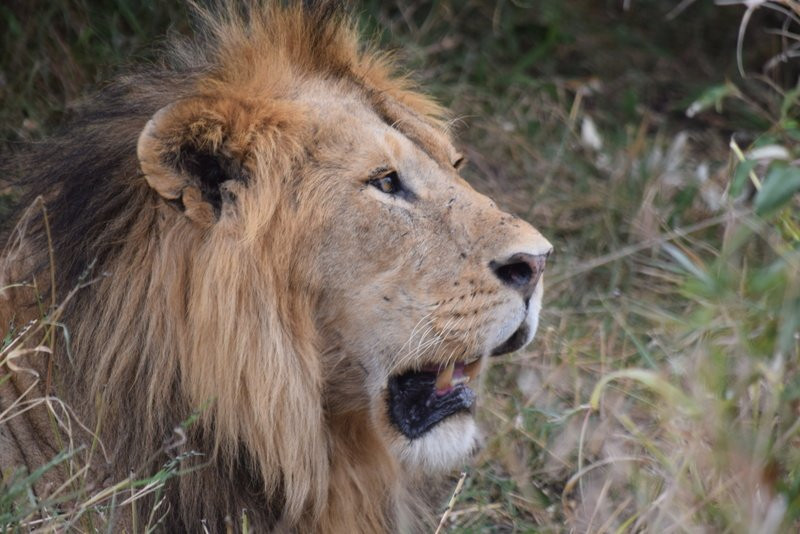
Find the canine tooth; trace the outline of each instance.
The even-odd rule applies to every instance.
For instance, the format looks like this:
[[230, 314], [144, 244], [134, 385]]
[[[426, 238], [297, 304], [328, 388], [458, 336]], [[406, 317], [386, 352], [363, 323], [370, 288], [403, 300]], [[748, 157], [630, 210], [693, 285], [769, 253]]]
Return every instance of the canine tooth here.
[[481, 364], [482, 362], [480, 358], [471, 363], [467, 364], [464, 368], [464, 374], [471, 380], [475, 380], [479, 373], [481, 369]]
[[451, 386], [456, 386], [462, 384], [467, 384], [471, 381], [470, 376], [466, 375], [461, 376], [453, 379], [451, 384], [453, 385]]
[[455, 364], [451, 362], [449, 365], [440, 371], [437, 377], [436, 382], [436, 390], [444, 390], [451, 387], [451, 383], [453, 375]]

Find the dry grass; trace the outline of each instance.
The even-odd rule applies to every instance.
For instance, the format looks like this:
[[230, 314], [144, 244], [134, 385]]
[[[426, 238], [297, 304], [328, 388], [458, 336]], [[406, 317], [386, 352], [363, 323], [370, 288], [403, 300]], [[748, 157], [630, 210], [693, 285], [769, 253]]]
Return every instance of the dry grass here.
[[[474, 184], [546, 231], [558, 250], [548, 274], [547, 308], [537, 340], [529, 351], [504, 357], [492, 366], [480, 413], [488, 441], [442, 524], [453, 532], [793, 532], [800, 526], [800, 204], [791, 186], [799, 181], [798, 1], [749, 2], [750, 8], [682, 1], [682, 11], [643, 0], [604, 2], [438, 1], [363, 2], [364, 24], [385, 29], [380, 38], [398, 47], [425, 83], [456, 111], [455, 125], [471, 163], [468, 174]], [[41, 12], [64, 23], [54, 35], [25, 34], [14, 48], [5, 37], [1, 68], [5, 82], [2, 132], [9, 140], [41, 136], [66, 101], [109, 72], [107, 65], [145, 46], [169, 24], [185, 29], [184, 11], [168, 2], [161, 7], [140, 8], [121, 0], [99, 2], [94, 9], [67, 0], [0, 7], [0, 19]], [[56, 526], [92, 531], [91, 514], [108, 514], [134, 491], [155, 490], [175, 469], [165, 471], [114, 491], [87, 494]], [[28, 530], [20, 521], [51, 505], [27, 501], [24, 476], [6, 480], [0, 501], [0, 523]], [[94, 37], [82, 42], [77, 26]], [[113, 18], [127, 9], [135, 18]], [[3, 358], [14, 350], [6, 338]]]

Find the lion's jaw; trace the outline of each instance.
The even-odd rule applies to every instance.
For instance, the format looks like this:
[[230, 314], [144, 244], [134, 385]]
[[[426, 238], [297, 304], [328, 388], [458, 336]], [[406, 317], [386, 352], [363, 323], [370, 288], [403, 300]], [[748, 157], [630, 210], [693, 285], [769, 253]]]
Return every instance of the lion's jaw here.
[[[377, 413], [375, 418], [379, 425], [390, 425], [390, 447], [393, 454], [408, 468], [416, 469], [426, 473], [447, 471], [458, 467], [474, 455], [480, 447], [483, 440], [483, 436], [473, 417], [474, 411], [475, 393], [479, 386], [479, 373], [488, 355], [484, 355], [465, 366], [462, 362], [454, 364], [452, 371], [440, 368], [435, 371], [437, 380], [434, 384], [433, 396], [438, 396], [438, 383], [442, 380], [442, 375], [451, 372], [455, 375], [450, 384], [460, 383], [453, 388], [449, 396], [460, 396], [463, 400], [459, 409], [419, 436], [410, 437], [398, 430], [398, 423], [390, 418], [386, 420], [381, 412], [390, 411], [382, 397], [376, 405]], [[498, 332], [497, 339], [508, 340], [521, 335], [520, 339], [514, 341], [522, 348], [533, 340], [537, 329], [539, 313], [541, 308], [542, 287], [540, 283], [527, 308], [524, 320], [513, 330], [513, 322], [506, 323]], [[471, 377], [465, 371], [471, 367], [475, 368]]]
[[[491, 352], [482, 356], [469, 365], [455, 364], [453, 383], [460, 380], [466, 380], [451, 393], [465, 398], [463, 408], [450, 415], [421, 435], [410, 437], [399, 431], [396, 423], [391, 416], [387, 419], [384, 414], [392, 412], [382, 392], [374, 406], [373, 420], [380, 426], [387, 427], [390, 438], [390, 448], [395, 457], [406, 467], [426, 473], [444, 472], [461, 466], [479, 450], [484, 437], [474, 419], [474, 395], [480, 384], [477, 374], [486, 363], [486, 358], [492, 356]], [[540, 282], [527, 307], [525, 318], [515, 329], [514, 322], [509, 322], [499, 328], [495, 339], [495, 346], [501, 347], [502, 343], [496, 340], [508, 340], [521, 334], [521, 338], [515, 341], [522, 348], [533, 340], [537, 329], [542, 297], [542, 283]], [[476, 369], [472, 371], [475, 375], [470, 377], [465, 374], [465, 368], [469, 369], [470, 365]], [[452, 372], [447, 370], [436, 369], [437, 382], [443, 373]], [[382, 389], [386, 390], [393, 379], [389, 376]], [[437, 395], [435, 389], [433, 395]]]
[[[436, 155], [456, 153], [446, 136], [428, 127], [425, 145], [417, 132], [408, 133], [353, 105], [348, 108], [349, 118], [328, 112], [334, 124], [349, 123], [348, 135], [338, 135], [336, 144], [326, 149], [337, 156], [344, 150], [360, 165], [351, 171], [338, 169], [337, 181], [354, 184], [345, 189], [326, 190], [327, 198], [319, 201], [346, 206], [313, 233], [324, 245], [317, 249], [322, 315], [320, 322], [324, 345], [337, 347], [325, 363], [328, 411], [368, 411], [373, 427], [396, 458], [407, 468], [427, 472], [449, 470], [464, 462], [477, 449], [481, 435], [473, 417], [477, 376], [489, 357], [520, 350], [534, 338], [543, 294], [542, 269], [552, 247], [540, 233], [525, 222], [502, 211], [460, 179], [449, 161]], [[403, 190], [398, 194], [387, 194], [363, 179], [374, 169], [395, 172]], [[314, 155], [315, 164], [326, 165], [325, 146]], [[416, 119], [406, 115], [406, 125]]]

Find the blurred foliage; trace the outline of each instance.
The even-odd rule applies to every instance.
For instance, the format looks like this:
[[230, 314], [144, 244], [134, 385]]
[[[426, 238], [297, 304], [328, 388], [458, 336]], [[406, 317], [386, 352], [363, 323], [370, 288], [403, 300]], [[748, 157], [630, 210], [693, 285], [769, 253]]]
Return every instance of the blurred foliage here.
[[187, 7], [180, 1], [80, 0], [10, 0], [0, 4], [0, 99], [3, 103], [0, 113], [1, 137], [9, 139], [39, 137], [63, 119], [63, 113], [75, 99], [83, 95], [117, 72], [123, 71], [132, 60], [141, 61], [153, 57], [158, 42], [170, 31], [185, 32], [188, 28]]

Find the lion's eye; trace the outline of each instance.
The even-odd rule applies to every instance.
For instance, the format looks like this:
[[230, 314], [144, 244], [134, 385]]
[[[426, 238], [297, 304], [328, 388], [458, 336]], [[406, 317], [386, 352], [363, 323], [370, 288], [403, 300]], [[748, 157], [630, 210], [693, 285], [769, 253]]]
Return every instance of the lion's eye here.
[[453, 162], [453, 166], [456, 170], [460, 170], [464, 165], [466, 162], [466, 158], [463, 156], [458, 156], [456, 160]]
[[393, 171], [380, 177], [373, 178], [368, 181], [368, 184], [378, 189], [384, 193], [393, 195], [398, 193], [403, 189], [397, 172]]

